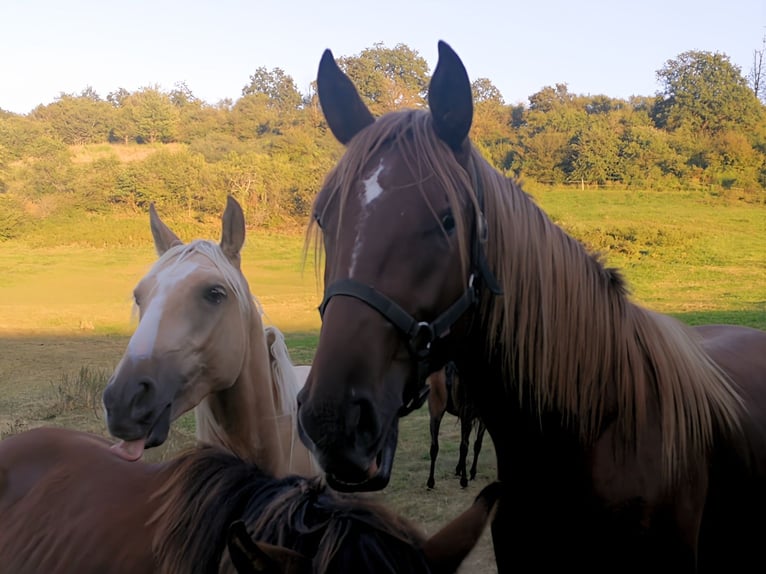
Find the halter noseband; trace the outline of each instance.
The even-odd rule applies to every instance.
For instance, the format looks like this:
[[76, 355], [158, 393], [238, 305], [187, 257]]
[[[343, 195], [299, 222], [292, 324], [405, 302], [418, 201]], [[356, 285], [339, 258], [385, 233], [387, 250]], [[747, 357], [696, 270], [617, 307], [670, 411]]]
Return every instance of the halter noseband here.
[[402, 406], [399, 411], [399, 417], [404, 416], [421, 407], [428, 396], [429, 388], [426, 384], [426, 379], [431, 370], [430, 359], [433, 343], [447, 337], [451, 328], [465, 313], [480, 302], [480, 283], [484, 283], [493, 294], [498, 295], [502, 293], [499, 283], [489, 267], [483, 247], [488, 237], [488, 227], [484, 214], [482, 181], [477, 177], [474, 161], [470, 160], [471, 178], [477, 196], [479, 208], [476, 225], [472, 234], [471, 267], [466, 288], [462, 295], [434, 320], [430, 322], [420, 321], [416, 319], [392, 299], [371, 286], [350, 278], [340, 279], [326, 288], [323, 300], [318, 308], [321, 318], [331, 298], [338, 295], [353, 297], [365, 303], [377, 311], [398, 329], [408, 346], [410, 353], [417, 362], [418, 374], [416, 383], [405, 388]]

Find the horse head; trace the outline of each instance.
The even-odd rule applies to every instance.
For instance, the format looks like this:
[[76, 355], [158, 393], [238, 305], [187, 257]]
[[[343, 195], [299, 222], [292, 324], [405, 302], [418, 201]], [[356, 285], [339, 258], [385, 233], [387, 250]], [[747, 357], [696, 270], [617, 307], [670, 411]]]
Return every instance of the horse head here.
[[152, 206], [150, 210], [151, 229], [159, 259], [134, 289], [135, 304], [139, 313], [139, 323], [103, 394], [103, 402], [110, 434], [124, 440], [120, 451], [127, 459], [139, 458], [144, 448], [162, 444], [167, 437], [171, 422], [198, 404], [206, 395], [233, 386], [242, 368], [248, 344], [250, 318], [254, 305], [246, 281], [240, 270], [240, 253], [245, 237], [245, 225], [242, 210], [235, 200], [229, 198], [222, 220], [222, 236], [220, 244], [199, 240], [186, 244], [161, 220]]
[[480, 200], [466, 191], [477, 186], [475, 164], [477, 157], [468, 138], [473, 112], [471, 86], [462, 62], [448, 45], [440, 41], [438, 63], [429, 86], [429, 110], [403, 110], [374, 119], [348, 77], [339, 68], [329, 50], [322, 57], [318, 73], [318, 95], [330, 129], [347, 150], [327, 179], [314, 204], [314, 220], [321, 233], [325, 257], [325, 296], [320, 308], [323, 321], [313, 366], [299, 399], [300, 427], [303, 440], [314, 450], [333, 487], [344, 490], [373, 490], [383, 488], [389, 480], [397, 439], [398, 417], [423, 403], [425, 377], [442, 366], [468, 328], [479, 298], [478, 284], [493, 281], [480, 245], [486, 232]]

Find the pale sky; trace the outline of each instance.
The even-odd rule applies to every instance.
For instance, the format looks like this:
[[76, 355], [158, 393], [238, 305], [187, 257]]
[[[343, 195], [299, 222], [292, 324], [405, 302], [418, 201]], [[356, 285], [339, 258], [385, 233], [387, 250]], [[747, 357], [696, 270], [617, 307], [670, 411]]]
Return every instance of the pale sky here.
[[89, 85], [102, 97], [121, 87], [131, 91], [155, 85], [168, 92], [179, 82], [185, 82], [193, 94], [211, 104], [226, 98], [236, 100], [258, 66], [279, 67], [292, 76], [302, 94], [307, 92], [324, 48], [330, 48], [336, 57], [355, 55], [381, 41], [387, 48], [403, 42], [426, 59], [432, 71], [436, 64], [438, 39], [448, 42], [463, 60], [471, 80], [486, 76], [498, 87], [507, 103], [528, 103], [528, 97], [544, 87], [566, 82], [571, 93], [627, 98], [632, 95], [653, 96], [659, 89], [655, 74], [667, 61], [690, 49], [723, 53], [746, 74], [751, 69], [754, 49], [761, 49], [766, 27], [766, 0], [535, 0], [524, 2], [509, 0], [313, 0], [251, 1], [237, 0], [0, 0], [0, 109], [26, 114], [36, 106], [54, 101], [61, 92], [78, 94]]

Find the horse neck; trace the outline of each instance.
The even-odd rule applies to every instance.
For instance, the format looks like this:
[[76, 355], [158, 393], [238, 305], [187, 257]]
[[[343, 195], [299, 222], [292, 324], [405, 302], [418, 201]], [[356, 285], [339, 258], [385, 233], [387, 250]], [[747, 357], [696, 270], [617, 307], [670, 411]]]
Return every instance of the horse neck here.
[[282, 476], [287, 473], [287, 463], [281, 443], [278, 414], [272, 387], [271, 371], [263, 324], [254, 307], [250, 322], [249, 339], [250, 343], [239, 377], [229, 388], [208, 395], [195, 409], [196, 417], [197, 439], [201, 442], [218, 445], [247, 461], [252, 462], [272, 476]]

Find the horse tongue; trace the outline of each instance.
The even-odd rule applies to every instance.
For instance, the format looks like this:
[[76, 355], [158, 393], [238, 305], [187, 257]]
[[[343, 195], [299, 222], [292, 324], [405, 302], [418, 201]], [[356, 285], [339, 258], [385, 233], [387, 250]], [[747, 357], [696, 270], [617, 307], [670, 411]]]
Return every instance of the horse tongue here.
[[111, 446], [110, 449], [114, 451], [120, 457], [128, 461], [135, 461], [140, 460], [144, 452], [145, 440], [144, 438], [132, 441], [121, 441]]

